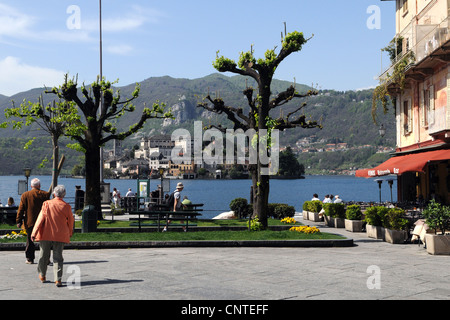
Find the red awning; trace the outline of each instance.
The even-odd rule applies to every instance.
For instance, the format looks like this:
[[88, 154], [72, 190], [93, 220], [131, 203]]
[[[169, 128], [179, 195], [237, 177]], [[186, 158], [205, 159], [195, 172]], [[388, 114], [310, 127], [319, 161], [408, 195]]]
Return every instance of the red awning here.
[[382, 164], [372, 169], [357, 170], [355, 176], [367, 178], [381, 176], [392, 174], [400, 175], [406, 172], [424, 172], [425, 166], [431, 161], [441, 161], [450, 160], [450, 150], [435, 150], [437, 151], [432, 151], [393, 157]]

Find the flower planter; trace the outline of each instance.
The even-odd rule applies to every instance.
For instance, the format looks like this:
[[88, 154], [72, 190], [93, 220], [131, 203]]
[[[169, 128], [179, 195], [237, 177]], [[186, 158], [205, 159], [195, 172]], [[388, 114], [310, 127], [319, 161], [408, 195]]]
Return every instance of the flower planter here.
[[428, 253], [434, 255], [450, 255], [450, 235], [444, 235], [426, 234], [425, 239], [427, 250]]
[[366, 225], [366, 231], [367, 235], [369, 238], [380, 239], [384, 240], [384, 228], [380, 226], [375, 226], [367, 224]]
[[346, 231], [355, 232], [362, 232], [363, 226], [363, 221], [361, 220], [351, 220], [345, 219], [345, 229]]
[[320, 221], [319, 214], [320, 213], [312, 212], [308, 212], [308, 216], [310, 221], [317, 222], [319, 222]]
[[345, 228], [345, 219], [343, 218], [334, 218], [334, 227], [337, 228]]
[[309, 219], [308, 215], [308, 211], [304, 210], [303, 211], [303, 218], [304, 220], [308, 220]]
[[327, 226], [330, 227], [334, 227], [334, 218], [330, 217], [331, 216], [324, 215], [323, 218], [324, 216], [324, 221]]
[[386, 242], [394, 244], [403, 244], [407, 237], [407, 235], [406, 231], [402, 230], [393, 230], [385, 228], [385, 233], [384, 237]]

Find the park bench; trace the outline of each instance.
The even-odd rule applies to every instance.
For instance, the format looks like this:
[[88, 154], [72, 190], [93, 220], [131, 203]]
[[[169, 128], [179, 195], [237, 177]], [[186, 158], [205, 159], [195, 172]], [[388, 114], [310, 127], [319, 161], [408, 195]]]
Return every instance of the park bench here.
[[18, 207], [0, 207], [0, 223], [14, 224], [16, 223], [16, 219]]
[[[204, 204], [193, 204], [188, 206], [184, 210], [176, 211], [176, 212], [168, 210], [167, 205], [153, 205], [151, 210], [139, 210], [130, 212], [130, 214], [139, 216], [136, 218], [130, 218], [129, 221], [138, 221], [136, 222], [132, 222], [129, 226], [138, 226], [139, 233], [140, 231], [141, 233], [142, 227], [157, 227], [158, 232], [160, 232], [162, 223], [167, 229], [171, 228], [180, 227], [186, 226], [186, 231], [188, 231], [189, 226], [196, 226], [195, 222], [198, 220], [198, 216], [202, 214], [198, 212], [203, 210], [202, 209], [196, 209]], [[185, 224], [175, 224], [173, 225], [169, 224], [169, 220], [172, 221], [185, 221]], [[150, 221], [150, 223], [146, 223], [146, 221]]]

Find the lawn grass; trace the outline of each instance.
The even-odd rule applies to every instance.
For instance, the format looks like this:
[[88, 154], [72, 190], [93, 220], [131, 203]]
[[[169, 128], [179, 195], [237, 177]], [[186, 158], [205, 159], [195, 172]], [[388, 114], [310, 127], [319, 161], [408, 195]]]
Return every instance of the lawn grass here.
[[71, 240], [72, 242], [83, 241], [221, 241], [266, 240], [285, 240], [316, 239], [343, 239], [343, 237], [327, 233], [306, 234], [297, 232], [287, 231], [274, 231], [266, 230], [264, 231], [251, 232], [247, 231], [210, 231], [188, 232], [171, 232], [159, 233], [155, 232], [145, 233], [112, 233], [106, 232], [98, 233], [74, 234]]
[[[343, 237], [337, 235], [321, 232], [313, 234], [308, 234], [286, 230], [282, 231], [274, 231], [268, 230], [253, 232], [247, 230], [241, 231], [206, 231], [184, 232], [177, 232], [168, 230], [170, 232], [131, 232], [108, 232], [106, 231], [94, 233], [75, 233], [71, 239], [71, 242], [110, 241], [116, 242], [127, 241], [218, 241], [269, 240], [276, 240], [329, 239], [343, 239]], [[198, 227], [225, 226], [247, 226], [247, 220], [198, 220]], [[117, 220], [116, 221], [102, 220], [98, 227], [103, 229], [114, 228], [130, 228], [130, 222]], [[0, 239], [0, 243], [11, 243], [26, 242], [25, 238], [13, 240]], [[269, 219], [269, 226], [282, 225], [286, 225], [275, 219]], [[13, 230], [13, 226], [7, 226], [11, 229], [4, 228], [5, 225], [0, 225], [0, 229]], [[75, 228], [81, 228], [81, 223], [77, 220]], [[297, 226], [302, 224], [296, 223]]]
[[[290, 231], [274, 231], [267, 230], [263, 231], [256, 231], [251, 232], [247, 231], [209, 231], [187, 232], [167, 232], [163, 233], [153, 232], [131, 233], [109, 232], [87, 233], [76, 233], [71, 237], [71, 242], [112, 242], [135, 241], [234, 241], [281, 240], [305, 240], [344, 239], [344, 237], [332, 234], [319, 232], [314, 234], [308, 234]], [[27, 240], [23, 238], [14, 240], [0, 240], [0, 243], [23, 243]]]

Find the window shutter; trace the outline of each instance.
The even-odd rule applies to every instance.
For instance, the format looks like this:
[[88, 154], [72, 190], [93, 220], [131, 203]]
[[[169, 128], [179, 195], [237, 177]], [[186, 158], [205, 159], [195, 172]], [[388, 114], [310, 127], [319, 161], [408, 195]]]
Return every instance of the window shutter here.
[[411, 99], [408, 99], [408, 111], [409, 115], [408, 120], [409, 120], [408, 127], [408, 133], [412, 133], [413, 119], [412, 104]]
[[420, 107], [421, 113], [420, 111], [421, 118], [420, 123], [421, 121], [421, 127], [425, 127], [427, 124], [426, 122], [427, 110], [425, 110], [425, 100], [426, 92], [425, 90], [421, 90], [420, 93]]
[[428, 117], [428, 121], [430, 124], [434, 124], [435, 116], [435, 96], [434, 87], [432, 84], [429, 89], [429, 106]]

